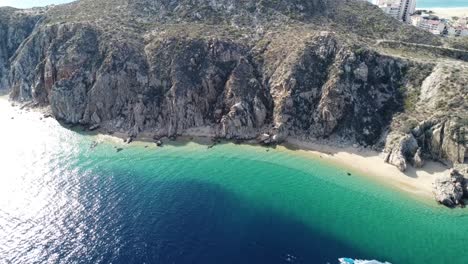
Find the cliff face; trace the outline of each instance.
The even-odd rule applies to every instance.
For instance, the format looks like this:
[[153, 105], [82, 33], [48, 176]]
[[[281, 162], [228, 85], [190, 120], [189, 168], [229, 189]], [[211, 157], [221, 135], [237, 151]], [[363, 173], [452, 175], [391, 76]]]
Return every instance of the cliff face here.
[[[454, 162], [465, 162], [464, 136], [466, 108], [457, 109], [455, 117], [443, 113], [435, 117], [421, 113], [416, 119], [406, 102], [415, 96], [423, 102], [423, 90], [433, 91], [437, 63], [428, 63], [405, 56], [396, 56], [373, 45], [373, 38], [384, 37], [400, 41], [418, 36], [419, 41], [428, 44], [439, 43], [438, 38], [403, 25], [393, 26], [381, 31], [361, 31], [367, 25], [359, 14], [360, 8], [382, 23], [389, 19], [367, 4], [350, 1], [286, 1], [144, 1], [82, 1], [49, 9], [38, 24], [37, 16], [29, 16], [24, 25], [10, 25], [3, 17], [0, 24], [14, 36], [12, 44], [0, 43], [0, 50], [5, 58], [0, 71], [4, 86], [11, 88], [11, 99], [50, 106], [55, 117], [69, 123], [90, 126], [98, 125], [107, 130], [123, 132], [133, 136], [143, 132], [161, 136], [174, 136], [202, 131], [206, 134], [232, 139], [253, 139], [266, 134], [270, 141], [281, 141], [288, 137], [311, 138], [332, 138], [365, 145], [385, 146], [389, 153], [387, 160], [396, 165], [414, 160], [418, 147], [423, 158], [447, 159]], [[399, 124], [409, 116], [421, 122], [433, 117], [429, 127], [423, 124], [411, 131], [399, 129]], [[357, 25], [351, 29], [348, 22], [341, 22], [344, 15]], [[448, 89], [451, 94], [456, 89], [467, 89], [461, 84]], [[435, 132], [442, 123], [443, 132]], [[443, 139], [449, 135], [452, 141]]]
[[23, 41], [30, 35], [41, 16], [38, 12], [25, 12], [9, 8], [0, 8], [0, 91], [9, 89], [8, 79], [9, 69], [10, 67], [9, 60], [14, 54]]
[[405, 92], [405, 111], [397, 115], [391, 124], [390, 133], [386, 141], [387, 160], [404, 171], [409, 164], [420, 167], [424, 164], [419, 161], [428, 160], [436, 160], [444, 162], [449, 165], [466, 163], [468, 156], [468, 68], [465, 62], [459, 61], [438, 62], [432, 70], [430, 75], [422, 82], [421, 86], [409, 87]]
[[[281, 138], [291, 135], [323, 137], [336, 133], [344, 137], [367, 144], [375, 143], [393, 113], [401, 107], [398, 99], [402, 97], [397, 88], [402, 85], [407, 65], [403, 62], [366, 50], [356, 55], [349, 46], [340, 44], [332, 34], [312, 34], [306, 39], [308, 46], [299, 51], [293, 50], [283, 60], [264, 50], [252, 52], [249, 47], [232, 41], [192, 39], [159, 39], [145, 45], [129, 42], [112, 43], [102, 42], [99, 31], [85, 24], [44, 26], [32, 34], [18, 53], [11, 66], [11, 76], [12, 97], [19, 100], [30, 100], [42, 104], [50, 104], [56, 117], [70, 123], [99, 124], [135, 134], [150, 130], [161, 135], [179, 135], [189, 128], [210, 126], [220, 137], [247, 139], [254, 138], [260, 133], [278, 134]], [[276, 59], [261, 62], [263, 55]], [[276, 67], [275, 71], [268, 70]]]

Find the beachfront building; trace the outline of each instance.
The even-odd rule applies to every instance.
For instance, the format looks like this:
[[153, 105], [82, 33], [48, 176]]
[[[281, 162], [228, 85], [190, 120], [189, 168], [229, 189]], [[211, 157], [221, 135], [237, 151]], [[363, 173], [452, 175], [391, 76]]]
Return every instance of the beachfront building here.
[[379, 7], [382, 11], [396, 19], [400, 19], [400, 5], [396, 3], [390, 3], [395, 1], [387, 1], [387, 3], [381, 4], [380, 3]]
[[416, 4], [416, 0], [376, 0], [372, 2], [381, 8], [386, 14], [387, 14], [401, 21], [405, 22], [410, 23], [410, 16], [415, 12]]
[[443, 34], [446, 27], [445, 23], [442, 22], [444, 21], [439, 20], [423, 19], [419, 25], [419, 27], [432, 33], [436, 35], [441, 35]]
[[468, 36], [468, 28], [467, 26], [463, 26], [460, 25], [456, 26], [449, 26], [447, 30], [447, 35], [450, 37], [464, 37]]
[[451, 37], [463, 37], [468, 36], [468, 17], [463, 17], [459, 18], [453, 19], [448, 23], [447, 35]]
[[376, 4], [382, 11], [390, 16], [394, 17], [396, 19], [400, 20], [400, 0], [376, 0], [376, 1], [372, 3]]
[[408, 23], [410, 22], [410, 16], [415, 12], [416, 8], [416, 0], [400, 0], [400, 11], [399, 16], [400, 20], [401, 20]]
[[411, 16], [409, 20], [412, 25], [420, 28], [430, 32], [436, 35], [441, 35], [445, 33], [446, 31], [447, 25], [447, 21], [436, 16], [424, 13], [418, 13], [420, 14], [415, 14]]

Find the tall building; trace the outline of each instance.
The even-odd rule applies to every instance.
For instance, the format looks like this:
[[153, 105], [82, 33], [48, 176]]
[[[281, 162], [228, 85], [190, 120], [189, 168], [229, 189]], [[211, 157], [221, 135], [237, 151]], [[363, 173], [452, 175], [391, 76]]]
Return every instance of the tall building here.
[[410, 23], [410, 16], [415, 12], [416, 8], [416, 0], [400, 0], [400, 8], [399, 19], [405, 22]]
[[379, 5], [379, 8], [387, 14], [391, 16], [396, 19], [401, 20], [400, 15], [400, 4], [398, 3], [393, 3], [387, 2], [387, 3]]
[[416, 0], [374, 0], [373, 3], [380, 7], [384, 12], [393, 17], [397, 19], [405, 22], [410, 23], [410, 16], [415, 12], [416, 6]]
[[401, 10], [400, 12], [401, 2], [403, 0], [375, 0], [373, 3], [379, 7], [382, 11], [390, 16], [394, 17], [396, 19], [401, 20], [400, 16]]

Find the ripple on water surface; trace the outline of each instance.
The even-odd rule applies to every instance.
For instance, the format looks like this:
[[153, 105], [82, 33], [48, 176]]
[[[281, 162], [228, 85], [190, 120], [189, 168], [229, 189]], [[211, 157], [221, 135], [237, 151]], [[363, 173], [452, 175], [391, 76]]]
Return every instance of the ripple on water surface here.
[[[179, 143], [158, 148], [151, 144], [137, 143], [128, 146], [101, 137], [81, 135], [64, 129], [51, 119], [40, 120], [35, 113], [19, 114], [13, 109], [0, 104], [0, 122], [10, 129], [0, 130], [0, 138], [8, 138], [0, 149], [1, 170], [0, 179], [0, 260], [10, 263], [324, 263], [336, 263], [338, 257], [375, 258], [396, 263], [468, 263], [468, 256], [462, 249], [466, 246], [467, 214], [465, 210], [449, 210], [430, 203], [420, 201], [357, 176], [348, 177], [344, 169], [287, 151], [229, 144], [221, 144], [211, 149], [195, 143]], [[123, 147], [123, 151], [117, 153], [115, 147]], [[92, 148], [94, 140], [102, 143]]]

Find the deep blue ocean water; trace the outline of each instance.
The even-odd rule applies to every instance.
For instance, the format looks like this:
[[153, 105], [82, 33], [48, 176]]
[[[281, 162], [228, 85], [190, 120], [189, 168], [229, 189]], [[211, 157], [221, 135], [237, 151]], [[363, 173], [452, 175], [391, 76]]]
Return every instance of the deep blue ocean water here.
[[468, 242], [468, 210], [451, 210], [438, 205], [432, 200], [422, 200], [378, 183], [356, 174], [348, 175], [349, 170], [309, 156], [297, 150], [290, 150], [280, 147], [273, 149], [227, 143], [208, 149], [206, 145], [187, 142], [176, 142], [160, 148], [150, 143], [138, 142], [128, 145], [113, 137], [83, 134], [63, 128], [51, 119], [40, 119], [40, 114], [15, 110], [0, 100], [0, 121], [7, 129], [0, 129], [1, 146], [0, 153], [0, 263], [25, 264], [46, 263], [121, 264], [144, 263], [171, 264], [211, 264], [338, 263], [338, 257], [374, 259], [400, 264], [464, 264], [468, 263], [468, 254], [465, 249]]

